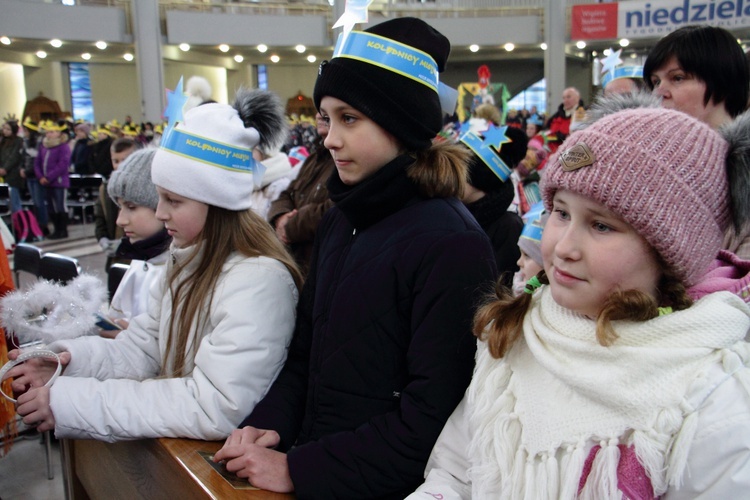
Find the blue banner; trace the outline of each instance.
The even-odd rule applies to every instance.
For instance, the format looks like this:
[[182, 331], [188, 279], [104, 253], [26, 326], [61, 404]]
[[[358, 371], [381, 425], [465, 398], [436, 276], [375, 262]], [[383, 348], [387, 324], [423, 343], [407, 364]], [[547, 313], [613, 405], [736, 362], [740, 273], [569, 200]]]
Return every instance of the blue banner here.
[[375, 65], [422, 83], [432, 89], [437, 93], [439, 84], [439, 74], [436, 62], [429, 54], [404, 44], [373, 34], [353, 30], [347, 37], [340, 35], [333, 56], [349, 58]]
[[470, 132], [460, 137], [460, 141], [472, 150], [491, 170], [494, 174], [504, 182], [508, 179], [512, 171], [511, 169], [490, 146], [485, 146], [485, 142], [474, 133]]
[[218, 142], [174, 128], [169, 135], [164, 137], [160, 147], [173, 153], [193, 159], [216, 167], [243, 172], [253, 173], [258, 171], [258, 165], [252, 156], [252, 151], [246, 148], [242, 148]]

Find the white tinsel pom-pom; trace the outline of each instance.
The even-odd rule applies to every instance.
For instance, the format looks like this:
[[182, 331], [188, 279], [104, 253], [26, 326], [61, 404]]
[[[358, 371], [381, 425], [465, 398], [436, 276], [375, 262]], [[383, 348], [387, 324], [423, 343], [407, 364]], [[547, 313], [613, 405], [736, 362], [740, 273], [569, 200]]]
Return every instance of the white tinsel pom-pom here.
[[7, 332], [15, 334], [21, 343], [25, 343], [40, 340], [47, 344], [59, 339], [69, 339], [96, 332], [96, 313], [106, 299], [106, 290], [103, 283], [94, 276], [82, 274], [66, 285], [62, 285], [47, 281], [40, 281], [24, 292], [19, 290], [6, 294], [0, 301], [0, 320]]

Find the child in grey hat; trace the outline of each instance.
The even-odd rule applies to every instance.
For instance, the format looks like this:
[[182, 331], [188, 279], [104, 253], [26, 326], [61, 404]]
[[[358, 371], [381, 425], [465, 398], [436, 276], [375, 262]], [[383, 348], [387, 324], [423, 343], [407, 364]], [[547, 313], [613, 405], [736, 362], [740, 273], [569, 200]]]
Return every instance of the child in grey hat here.
[[112, 175], [108, 183], [107, 190], [108, 194], [120, 209], [115, 223], [125, 231], [114, 256], [119, 260], [124, 259], [130, 260], [130, 267], [124, 276], [111, 300], [108, 317], [123, 328], [127, 328], [130, 318], [145, 312], [148, 301], [148, 291], [152, 283], [161, 279], [171, 239], [166, 230], [163, 223], [156, 218], [156, 209], [158, 202], [158, 195], [155, 187], [151, 180], [151, 165], [156, 151], [154, 147], [133, 152]]

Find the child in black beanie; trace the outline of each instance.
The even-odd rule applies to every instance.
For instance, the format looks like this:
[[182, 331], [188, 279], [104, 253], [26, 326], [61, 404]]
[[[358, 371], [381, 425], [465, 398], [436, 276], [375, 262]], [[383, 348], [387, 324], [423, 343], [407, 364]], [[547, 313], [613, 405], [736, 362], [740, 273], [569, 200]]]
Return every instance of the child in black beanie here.
[[431, 142], [443, 126], [437, 74], [443, 70], [451, 47], [447, 39], [420, 19], [402, 18], [384, 22], [363, 32], [352, 32], [337, 47], [332, 61], [322, 63], [314, 94], [315, 104], [331, 127], [325, 142], [337, 165], [327, 185], [335, 205], [321, 221], [309, 275], [300, 300], [295, 334], [284, 369], [268, 393], [214, 457], [258, 487], [278, 491], [294, 491], [300, 498], [401, 498], [422, 481], [426, 460], [445, 422], [463, 395], [473, 371], [475, 342], [471, 334], [472, 315], [478, 300], [497, 277], [491, 242], [458, 198], [466, 187], [468, 151], [459, 145]]

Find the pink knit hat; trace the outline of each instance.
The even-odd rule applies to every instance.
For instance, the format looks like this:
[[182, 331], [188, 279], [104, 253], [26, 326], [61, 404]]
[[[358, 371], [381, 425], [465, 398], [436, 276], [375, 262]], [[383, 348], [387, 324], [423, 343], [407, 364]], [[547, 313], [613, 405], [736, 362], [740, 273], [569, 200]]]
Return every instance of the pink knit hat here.
[[681, 112], [666, 109], [640, 108], [621, 111], [602, 117], [586, 128], [570, 135], [548, 162], [540, 185], [546, 209], [551, 210], [553, 196], [557, 190], [570, 190], [601, 203], [628, 222], [657, 252], [687, 286], [696, 283], [707, 270], [721, 247], [723, 234], [730, 222], [730, 197], [725, 164], [728, 148], [726, 141], [708, 126]]

